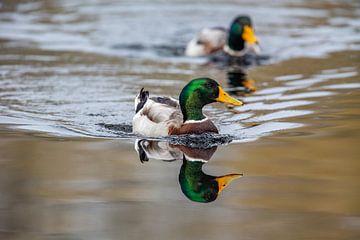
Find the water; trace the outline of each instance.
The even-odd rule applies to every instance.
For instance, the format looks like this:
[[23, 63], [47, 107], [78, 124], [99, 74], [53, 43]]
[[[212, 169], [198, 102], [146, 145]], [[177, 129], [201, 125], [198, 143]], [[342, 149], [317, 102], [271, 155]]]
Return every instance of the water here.
[[[139, 239], [145, 236], [149, 239], [297, 239], [358, 239], [360, 235], [359, 136], [360, 6], [357, 1], [224, 1], [220, 2], [158, 1], [4, 1], [0, 3], [0, 236], [5, 239]], [[221, 130], [217, 140], [228, 144], [206, 149], [203, 153], [178, 145], [182, 139], [157, 142], [162, 148], [147, 152], [148, 162], [142, 158], [131, 130], [134, 96], [143, 86], [153, 95], [177, 96], [187, 81], [200, 76], [207, 76], [215, 79], [230, 92], [247, 103], [243, 106], [232, 108], [219, 104], [208, 105], [204, 110]], [[209, 64], [205, 58], [188, 58], [181, 56], [185, 44], [199, 28], [206, 26], [226, 26], [239, 13], [251, 15], [265, 55], [271, 56], [263, 65], [246, 69], [245, 76], [241, 69]], [[209, 203], [199, 203], [188, 197], [190, 189], [184, 190], [184, 178], [214, 192], [214, 177], [242, 173], [242, 178], [235, 179]], [[196, 174], [184, 175], [185, 169], [195, 169]]]

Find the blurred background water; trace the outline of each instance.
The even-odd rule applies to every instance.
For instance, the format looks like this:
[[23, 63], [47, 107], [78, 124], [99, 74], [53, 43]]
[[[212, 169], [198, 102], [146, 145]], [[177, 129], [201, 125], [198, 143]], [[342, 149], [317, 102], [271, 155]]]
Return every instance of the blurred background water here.
[[[359, 135], [360, 5], [358, 1], [324, 0], [318, 1], [296, 0], [262, 1], [76, 1], [39, 1], [1, 0], [0, 6], [0, 236], [5, 239], [135, 239], [146, 237], [151, 239], [356, 239], [360, 237]], [[228, 90], [233, 90], [230, 75], [231, 70], [207, 63], [207, 58], [183, 58], [182, 52], [187, 41], [202, 27], [227, 26], [235, 16], [248, 13], [252, 18], [264, 52], [270, 59], [265, 65], [252, 67], [247, 76], [255, 81], [257, 91], [252, 94], [242, 94], [237, 96], [247, 102], [244, 106], [231, 109], [216, 104], [206, 107], [206, 111], [219, 127], [221, 132], [235, 136], [233, 144], [219, 147], [209, 162], [203, 168], [205, 173], [218, 176], [230, 173], [244, 173], [243, 177], [232, 182], [213, 203], [205, 204], [192, 202], [183, 195], [180, 189], [178, 178], [182, 161], [166, 162], [150, 160], [141, 165], [134, 147], [134, 136], [128, 132], [133, 114], [133, 98], [142, 86], [155, 95], [177, 96], [184, 85], [194, 77], [207, 76], [216, 79]], [[115, 130], [105, 126], [117, 126], [125, 131]]]

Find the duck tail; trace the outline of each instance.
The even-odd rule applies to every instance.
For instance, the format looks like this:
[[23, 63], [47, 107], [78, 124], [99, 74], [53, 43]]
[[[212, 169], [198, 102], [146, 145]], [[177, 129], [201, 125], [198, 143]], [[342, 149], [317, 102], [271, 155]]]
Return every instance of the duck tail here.
[[147, 101], [148, 97], [149, 97], [149, 93], [148, 91], [144, 91], [144, 88], [142, 88], [137, 96], [136, 95], [135, 102], [135, 111], [136, 113], [141, 110]]
[[135, 149], [137, 152], [139, 156], [139, 158], [142, 164], [143, 163], [146, 161], [149, 161], [149, 159], [145, 150], [144, 151], [143, 141], [146, 141], [142, 139], [140, 140], [136, 140], [135, 145]]

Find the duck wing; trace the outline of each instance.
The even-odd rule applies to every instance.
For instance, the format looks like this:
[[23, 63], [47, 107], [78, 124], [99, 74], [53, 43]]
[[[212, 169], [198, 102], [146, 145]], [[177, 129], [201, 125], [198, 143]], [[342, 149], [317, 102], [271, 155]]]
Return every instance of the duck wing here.
[[152, 137], [165, 136], [169, 136], [169, 128], [179, 128], [183, 121], [183, 117], [180, 108], [179, 102], [173, 98], [165, 97], [156, 97], [148, 98], [148, 93], [144, 94], [142, 90], [135, 100], [135, 103], [137, 112], [133, 119], [133, 132], [136, 133]]
[[172, 120], [178, 120], [182, 121], [182, 114], [180, 108], [179, 102], [176, 100], [172, 98], [166, 97], [152, 97], [154, 98], [150, 98], [143, 111], [143, 114], [147, 115], [147, 117], [153, 121], [153, 122], [158, 123], [164, 122]]

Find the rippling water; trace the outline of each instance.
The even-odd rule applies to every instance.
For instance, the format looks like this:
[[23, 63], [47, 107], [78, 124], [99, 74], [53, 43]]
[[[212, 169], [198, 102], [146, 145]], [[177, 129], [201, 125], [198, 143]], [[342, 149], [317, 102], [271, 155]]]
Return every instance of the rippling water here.
[[[151, 94], [177, 96], [184, 84], [189, 80], [198, 76], [212, 76], [218, 80], [227, 78], [221, 72], [212, 66], [205, 68], [201, 65], [207, 60], [181, 57], [181, 51], [174, 54], [173, 50], [183, 48], [188, 40], [202, 27], [219, 25], [226, 26], [238, 13], [245, 13], [252, 16], [265, 53], [271, 56], [272, 62], [297, 57], [315, 56], [323, 57], [332, 51], [358, 49], [360, 40], [359, 32], [358, 10], [356, 1], [344, 3], [340, 1], [311, 4], [305, 1], [278, 1], [274, 3], [260, 1], [255, 4], [251, 1], [216, 3], [199, 2], [195, 4], [184, 2], [167, 3], [162, 1], [142, 2], [91, 1], [86, 4], [74, 1], [44, 1], [25, 2], [4, 1], [1, 6], [0, 22], [1, 46], [3, 50], [1, 56], [1, 106], [3, 115], [41, 122], [40, 128], [47, 126], [47, 131], [60, 131], [59, 135], [81, 133], [86, 135], [113, 137], [126, 135], [127, 133], [106, 131], [102, 124], [117, 124], [130, 125], [133, 112], [133, 97], [142, 86], [149, 89]], [[297, 81], [279, 81], [280, 87], [275, 81], [271, 81], [253, 96], [244, 99], [251, 104], [223, 115], [223, 108], [210, 107], [209, 111], [221, 125], [223, 121], [235, 126], [231, 130], [224, 126], [223, 131], [229, 133], [245, 128], [239, 121], [267, 123], [269, 127], [265, 131], [277, 130], [279, 125], [272, 129], [269, 121], [287, 117], [310, 114], [312, 110], [291, 110], [295, 107], [312, 104], [309, 98], [331, 95], [335, 92], [325, 91], [309, 92], [308, 88], [315, 84], [325, 83], [329, 80], [353, 77], [357, 75], [357, 69], [345, 68], [326, 73], [320, 72], [306, 78], [299, 75]], [[258, 113], [250, 110], [281, 110], [262, 116], [248, 116]], [[285, 129], [300, 126], [301, 124], [283, 123], [281, 127]], [[275, 78], [288, 80], [283, 75]], [[252, 135], [262, 135], [262, 130]], [[31, 124], [30, 128], [41, 129]], [[239, 119], [233, 122], [228, 119]]]
[[[183, 48], [185, 44], [201, 27], [212, 26], [227, 26], [234, 16], [241, 14], [250, 14], [254, 20], [257, 31], [263, 43], [264, 50], [276, 59], [287, 59], [292, 57], [311, 56], [322, 56], [331, 51], [349, 49], [359, 49], [358, 43], [360, 39], [357, 31], [359, 27], [359, 4], [355, 1], [324, 1], [316, 3], [309, 1], [290, 1], [284, 0], [272, 2], [266, 1], [224, 1], [220, 3], [213, 1], [199, 1], [190, 4], [186, 1], [169, 2], [165, 1], [135, 1], [93, 1], [84, 3], [80, 1], [68, 1], [39, 1], [29, 2], [25, 1], [21, 4], [10, 4], [14, 1], [4, 1], [2, 9], [6, 10], [1, 15], [2, 22], [0, 30], [3, 36], [9, 39], [30, 41], [44, 49], [61, 50], [71, 50], [123, 56], [131, 56], [157, 59], [161, 56], [173, 55], [171, 50], [175, 47]], [[13, 10], [8, 13], [7, 9]]]
[[[36, 67], [19, 64], [17, 68], [22, 67], [18, 71], [14, 71], [10, 60], [2, 60], [8, 63], [2, 66], [4, 78], [1, 82], [2, 122], [19, 123], [18, 128], [38, 130], [66, 136], [71, 135], [98, 137], [132, 137], [129, 133], [133, 114], [133, 98], [141, 87], [145, 87], [154, 95], [165, 95], [176, 96], [186, 81], [198, 75], [197, 71], [202, 71], [198, 65], [194, 71], [185, 70], [188, 65], [172, 65], [170, 70], [165, 69], [160, 73], [156, 73], [156, 69], [161, 68], [158, 63], [152, 62], [143, 63], [139, 60], [131, 60], [126, 64], [122, 64], [123, 60], [112, 59], [114, 63], [97, 55], [95, 59], [101, 59], [101, 69], [97, 70], [99, 66], [94, 67], [89, 59], [79, 54], [75, 57], [82, 60], [72, 63], [59, 61], [49, 62], [35, 62]], [[246, 103], [244, 106], [233, 108], [228, 111], [221, 105], [213, 105], [206, 108], [206, 112], [211, 116], [220, 128], [221, 133], [234, 135], [238, 139], [255, 139], [262, 135], [276, 130], [296, 128], [304, 125], [300, 122], [295, 121], [286, 121], [287, 118], [312, 114], [316, 111], [311, 106], [325, 97], [340, 94], [347, 89], [359, 89], [359, 83], [352, 80], [358, 76], [358, 69], [354, 67], [340, 67], [335, 69], [325, 70], [320, 70], [306, 77], [300, 74], [277, 76], [268, 82], [257, 81], [258, 85], [263, 85], [258, 91], [253, 94], [241, 97]], [[225, 79], [222, 71], [211, 73], [217, 79]], [[111, 129], [103, 126], [112, 125], [118, 127]], [[68, 53], [70, 59], [75, 58], [72, 53]], [[211, 71], [212, 66], [203, 67]], [[226, 80], [220, 80], [225, 87]], [[340, 79], [344, 84], [336, 84]], [[131, 65], [135, 65], [133, 71]]]
[[[0, 7], [0, 236], [9, 239], [139, 239], [145, 236], [149, 239], [243, 239], [358, 239], [360, 235], [359, 151], [360, 27], [360, 6], [358, 1], [325, 0], [321, 1], [199, 1], [195, 2], [183, 1], [26, 1], [2, 0]], [[219, 104], [208, 105], [204, 110], [221, 130], [220, 140], [228, 144], [226, 136], [231, 135], [232, 144], [199, 151], [175, 145], [173, 141], [137, 140], [131, 132], [131, 120], [134, 114], [133, 98], [142, 86], [153, 95], [177, 96], [187, 81], [200, 76], [212, 77], [229, 91], [245, 102], [244, 106], [232, 108]], [[237, 14], [248, 14], [252, 17], [265, 54], [271, 58], [262, 65], [244, 69], [235, 69], [208, 63], [206, 58], [189, 58], [182, 56], [185, 44], [203, 26], [226, 26]], [[236, 173], [244, 175], [219, 191], [214, 179]], [[257, 90], [244, 92], [244, 79]], [[213, 201], [207, 204], [196, 203], [205, 199]], [[199, 188], [205, 194], [199, 198]]]

